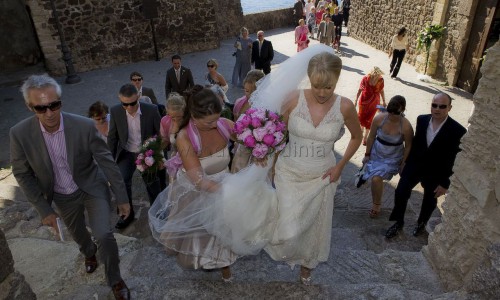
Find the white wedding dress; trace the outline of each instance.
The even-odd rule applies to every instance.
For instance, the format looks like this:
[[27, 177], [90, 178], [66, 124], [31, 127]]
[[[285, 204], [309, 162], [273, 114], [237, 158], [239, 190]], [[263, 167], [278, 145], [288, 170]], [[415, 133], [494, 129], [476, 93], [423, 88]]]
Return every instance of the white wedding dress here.
[[313, 269], [318, 263], [328, 260], [330, 246], [334, 195], [339, 182], [329, 183], [329, 177], [322, 179], [326, 171], [337, 163], [332, 149], [344, 123], [340, 108], [341, 96], [337, 97], [329, 112], [325, 116], [318, 126], [314, 127], [304, 94], [301, 89], [297, 105], [290, 114], [288, 126], [289, 134], [289, 142], [285, 148], [280, 154], [275, 167], [275, 183], [277, 195], [279, 216], [271, 241], [265, 248], [268, 254], [275, 260], [284, 261], [293, 266], [297, 264]]

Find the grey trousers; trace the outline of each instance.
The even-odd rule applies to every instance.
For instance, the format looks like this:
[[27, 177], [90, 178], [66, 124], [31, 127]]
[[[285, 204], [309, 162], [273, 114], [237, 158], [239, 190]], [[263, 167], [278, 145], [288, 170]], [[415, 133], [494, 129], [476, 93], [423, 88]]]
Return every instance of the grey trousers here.
[[[53, 200], [63, 221], [67, 227], [69, 232], [74, 240], [80, 246], [80, 252], [86, 257], [94, 256], [98, 250], [101, 263], [104, 265], [108, 285], [112, 286], [122, 280], [119, 267], [119, 260], [118, 247], [111, 228], [110, 215], [111, 210], [110, 203], [110, 195], [105, 195], [101, 198], [97, 198], [78, 189], [76, 192], [66, 195], [54, 193]], [[97, 249], [91, 238], [91, 236], [86, 227], [85, 220], [84, 210], [87, 210], [90, 226], [92, 233], [98, 244]]]

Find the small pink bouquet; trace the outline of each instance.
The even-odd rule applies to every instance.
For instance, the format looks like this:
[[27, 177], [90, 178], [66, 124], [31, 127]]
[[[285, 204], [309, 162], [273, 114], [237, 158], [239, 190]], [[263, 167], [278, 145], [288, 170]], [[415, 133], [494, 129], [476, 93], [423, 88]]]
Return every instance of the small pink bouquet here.
[[237, 136], [237, 140], [238, 142], [251, 150], [252, 156], [260, 159], [276, 151], [280, 151], [286, 146], [286, 137], [287, 133], [286, 129], [286, 125], [283, 120], [283, 117], [271, 111], [258, 108], [250, 108], [243, 114], [238, 119], [234, 126], [234, 130]]
[[153, 136], [144, 142], [138, 155], [135, 162], [136, 168], [140, 171], [142, 175], [148, 178], [154, 179], [158, 170], [165, 168], [166, 160], [164, 157], [164, 155], [161, 144], [161, 136]]

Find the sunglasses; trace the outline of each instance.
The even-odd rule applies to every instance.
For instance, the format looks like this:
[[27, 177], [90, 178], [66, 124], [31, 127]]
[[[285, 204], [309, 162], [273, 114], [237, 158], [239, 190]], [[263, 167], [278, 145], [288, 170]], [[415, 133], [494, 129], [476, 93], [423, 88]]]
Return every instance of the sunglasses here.
[[33, 110], [37, 113], [41, 114], [45, 113], [49, 108], [51, 111], [55, 111], [61, 108], [62, 104], [63, 103], [59, 100], [57, 101], [55, 101], [47, 105], [36, 105], [32, 106]]
[[443, 104], [439, 105], [435, 103], [433, 103], [431, 104], [432, 108], [446, 109], [448, 105]]
[[140, 78], [132, 78], [131, 80], [135, 82], [141, 81], [144, 79]]
[[208, 68], [212, 68], [216, 66], [214, 65], [207, 65]]
[[138, 102], [138, 100], [133, 101], [135, 102], [127, 103], [121, 102], [122, 106], [126, 107], [131, 106], [135, 106]]

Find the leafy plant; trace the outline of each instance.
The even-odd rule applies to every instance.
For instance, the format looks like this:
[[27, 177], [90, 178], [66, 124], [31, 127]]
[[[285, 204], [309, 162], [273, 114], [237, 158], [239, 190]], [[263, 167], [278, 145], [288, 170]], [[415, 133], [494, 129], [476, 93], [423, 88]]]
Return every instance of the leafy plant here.
[[417, 50], [425, 49], [426, 53], [426, 60], [425, 65], [424, 76], [426, 74], [431, 46], [433, 41], [440, 39], [444, 34], [446, 28], [438, 24], [433, 25], [429, 25], [419, 32], [417, 39]]

